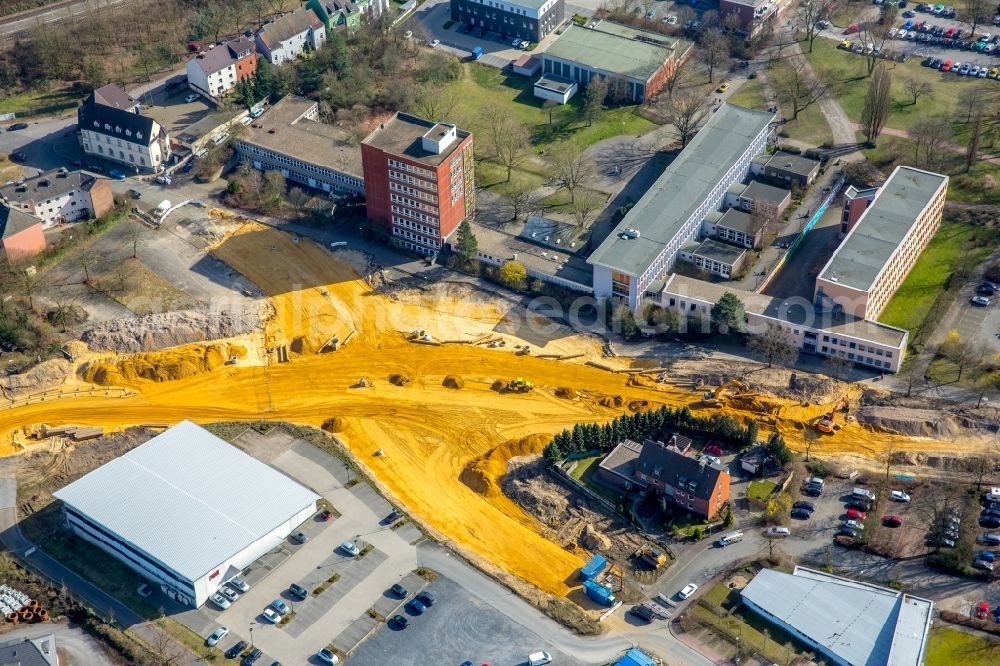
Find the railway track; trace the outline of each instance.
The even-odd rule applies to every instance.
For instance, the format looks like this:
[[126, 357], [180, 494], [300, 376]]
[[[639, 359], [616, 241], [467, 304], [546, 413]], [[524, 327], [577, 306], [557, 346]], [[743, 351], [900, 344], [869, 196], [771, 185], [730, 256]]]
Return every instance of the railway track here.
[[125, 7], [134, 4], [139, 0], [58, 0], [58, 1], [40, 8], [28, 10], [0, 18], [0, 46], [5, 46], [18, 39], [28, 37], [32, 30], [40, 26], [59, 21], [70, 20], [89, 11], [99, 11], [116, 7]]

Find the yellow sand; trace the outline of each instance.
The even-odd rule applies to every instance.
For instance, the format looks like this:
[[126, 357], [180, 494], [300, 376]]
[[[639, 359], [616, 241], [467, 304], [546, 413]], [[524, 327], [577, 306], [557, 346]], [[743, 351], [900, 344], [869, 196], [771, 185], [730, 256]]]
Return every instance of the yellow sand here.
[[[554, 594], [563, 595], [582, 558], [541, 537], [539, 524], [497, 490], [496, 481], [509, 457], [539, 451], [548, 435], [574, 423], [609, 419], [644, 400], [651, 406], [687, 404], [698, 410], [700, 395], [662, 385], [651, 387], [629, 385], [628, 377], [576, 364], [516, 355], [508, 351], [517, 340], [507, 334], [507, 351], [467, 345], [430, 346], [407, 342], [399, 331], [426, 329], [436, 340], [476, 338], [494, 332], [506, 314], [494, 308], [459, 308], [455, 301], [405, 304], [371, 293], [364, 282], [317, 245], [251, 224], [217, 246], [215, 254], [255, 281], [269, 295], [275, 314], [266, 327], [269, 344], [288, 344], [300, 337], [308, 344], [288, 363], [226, 365], [212, 371], [160, 382], [130, 380], [137, 394], [121, 398], [102, 396], [70, 398], [0, 410], [0, 442], [11, 442], [14, 431], [33, 423], [96, 425], [111, 429], [147, 422], [276, 419], [335, 430], [388, 493], [451, 545]], [[823, 435], [813, 453], [872, 451], [891, 439], [900, 449], [927, 449], [929, 440], [874, 435], [853, 423], [835, 435]], [[793, 447], [801, 447], [805, 437], [820, 437], [813, 426], [825, 407], [780, 406], [769, 410]], [[596, 359], [600, 350], [593, 340], [561, 331], [544, 347], [531, 346], [538, 353], [582, 353]], [[320, 355], [307, 351], [346, 331], [357, 331], [347, 349]], [[499, 393], [490, 386], [523, 376], [537, 387], [529, 393]], [[725, 410], [737, 416], [760, 416], [750, 398], [739, 406], [756, 411]], [[462, 390], [442, 386], [447, 374], [463, 378]], [[412, 378], [408, 386], [395, 386], [386, 379], [396, 373]], [[556, 398], [556, 389], [575, 392], [575, 399]], [[375, 386], [353, 389], [362, 376]]]

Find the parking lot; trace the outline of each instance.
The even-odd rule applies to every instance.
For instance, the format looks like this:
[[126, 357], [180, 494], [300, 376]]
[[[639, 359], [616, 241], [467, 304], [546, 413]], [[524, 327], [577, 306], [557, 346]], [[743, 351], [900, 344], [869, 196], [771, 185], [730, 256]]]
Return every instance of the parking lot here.
[[1000, 351], [1000, 310], [997, 306], [998, 296], [990, 296], [990, 305], [985, 307], [974, 306], [969, 301], [975, 294], [979, 281], [972, 281], [962, 287], [956, 300], [956, 307], [961, 307], [960, 316], [954, 327], [964, 340], [983, 345], [988, 349]]
[[194, 92], [183, 81], [183, 76], [175, 76], [139, 99], [143, 107], [143, 113], [151, 117], [159, 123], [171, 134], [177, 134], [205, 117], [217, 109], [202, 96], [188, 103], [185, 98]]
[[[266, 438], [252, 432], [235, 443], [322, 495], [342, 514], [327, 523], [316, 516], [298, 528], [310, 538], [305, 544], [296, 544], [290, 539], [244, 574], [250, 588], [224, 612], [210, 602], [200, 608], [179, 613], [174, 617], [205, 638], [220, 625], [232, 631], [218, 646], [224, 651], [241, 639], [263, 650], [267, 659], [291, 663], [320, 663], [313, 655], [331, 642], [346, 651], [368, 634], [363, 619], [371, 607], [386, 613], [395, 611], [395, 601], [390, 609], [386, 591], [394, 584], [405, 580], [409, 589], [417, 590], [420, 580], [410, 574], [416, 567], [415, 543], [423, 536], [410, 522], [394, 529], [383, 521], [393, 508], [364, 481], [348, 488], [349, 473], [341, 461], [308, 443], [274, 430]], [[294, 615], [289, 623], [276, 627], [261, 615], [274, 598], [283, 600]], [[319, 595], [309, 594], [305, 600], [295, 599], [287, 590], [293, 582], [312, 592], [324, 583], [330, 586]], [[364, 554], [356, 559], [337, 547], [345, 541], [352, 541]]]

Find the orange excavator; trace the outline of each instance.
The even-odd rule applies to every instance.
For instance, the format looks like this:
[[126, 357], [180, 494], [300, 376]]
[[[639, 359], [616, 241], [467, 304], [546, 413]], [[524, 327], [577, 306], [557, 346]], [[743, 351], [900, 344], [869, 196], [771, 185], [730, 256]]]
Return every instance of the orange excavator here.
[[835, 404], [829, 413], [824, 415], [817, 424], [818, 430], [824, 433], [833, 433], [838, 427], [836, 421], [836, 415], [837, 411], [842, 410], [847, 411], [849, 407], [849, 397], [845, 395]]

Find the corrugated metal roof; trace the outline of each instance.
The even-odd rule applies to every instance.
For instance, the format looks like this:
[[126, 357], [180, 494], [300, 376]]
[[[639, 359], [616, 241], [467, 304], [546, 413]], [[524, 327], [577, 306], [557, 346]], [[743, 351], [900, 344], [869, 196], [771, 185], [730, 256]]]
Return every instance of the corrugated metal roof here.
[[186, 420], [121, 457], [111, 461], [53, 494], [59, 499], [188, 579], [197, 580], [314, 502], [320, 497], [289, 477]]
[[933, 606], [931, 601], [905, 595], [894, 590], [796, 566], [792, 574], [766, 569], [757, 574], [742, 592], [743, 598], [810, 639], [849, 664], [861, 666], [888, 664], [895, 666], [919, 666], [926, 638], [926, 630]]
[[899, 165], [880, 189], [869, 206], [822, 270], [819, 278], [864, 291], [870, 289], [876, 278], [893, 256], [921, 213], [932, 200], [940, 187], [947, 187], [948, 176]]

